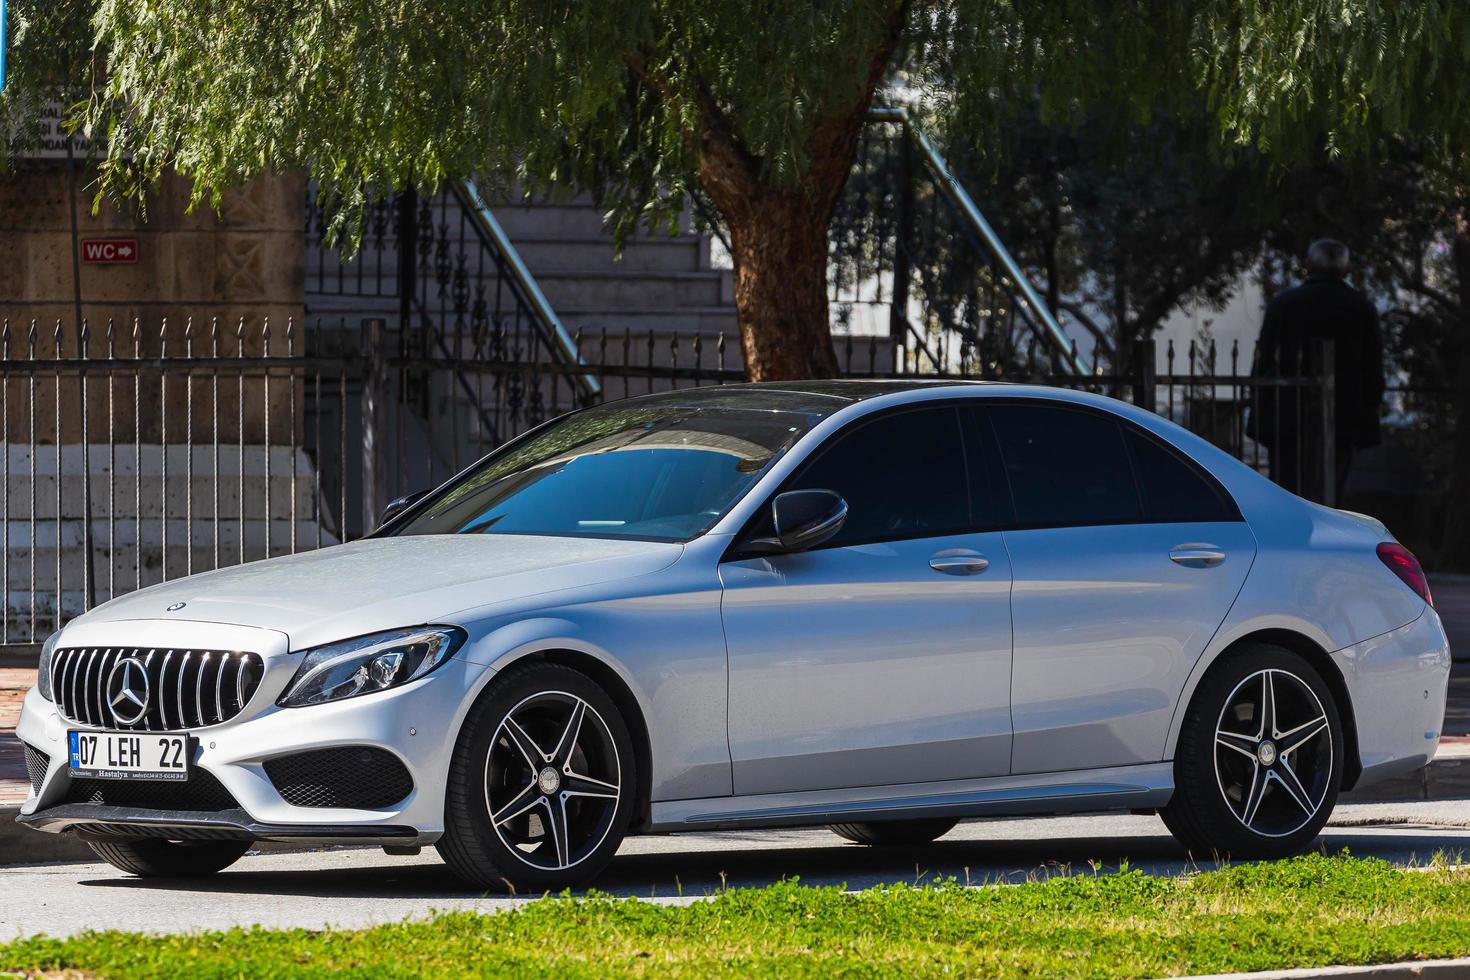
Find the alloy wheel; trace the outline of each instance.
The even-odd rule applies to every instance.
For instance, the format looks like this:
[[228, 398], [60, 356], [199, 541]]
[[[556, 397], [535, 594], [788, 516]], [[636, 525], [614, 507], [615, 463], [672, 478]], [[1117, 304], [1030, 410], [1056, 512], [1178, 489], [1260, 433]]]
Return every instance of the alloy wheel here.
[[546, 872], [574, 868], [598, 849], [612, 828], [621, 790], [622, 768], [613, 734], [604, 719], [586, 700], [561, 690], [535, 694], [518, 703], [502, 719], [491, 742], [484, 773], [485, 801], [492, 826], [506, 848], [529, 866]]
[[1315, 818], [1327, 798], [1334, 776], [1331, 724], [1319, 697], [1304, 680], [1287, 670], [1268, 668], [1250, 674], [1238, 684], [1227, 699], [1217, 722], [1214, 740], [1214, 761], [1218, 786], [1232, 815], [1250, 832], [1268, 837], [1287, 837], [1302, 829]]

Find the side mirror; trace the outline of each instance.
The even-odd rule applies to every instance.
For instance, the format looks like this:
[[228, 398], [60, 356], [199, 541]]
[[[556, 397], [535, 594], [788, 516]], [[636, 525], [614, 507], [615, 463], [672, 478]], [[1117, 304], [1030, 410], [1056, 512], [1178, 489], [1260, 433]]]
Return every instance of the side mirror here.
[[775, 537], [755, 539], [749, 542], [749, 550], [757, 553], [778, 554], [804, 551], [826, 542], [840, 530], [847, 515], [848, 506], [841, 496], [831, 490], [812, 489], [789, 491], [778, 495], [772, 502], [772, 513]]
[[413, 504], [425, 496], [429, 491], [421, 490], [397, 498], [389, 502], [382, 512], [378, 527], [383, 527], [409, 508]]

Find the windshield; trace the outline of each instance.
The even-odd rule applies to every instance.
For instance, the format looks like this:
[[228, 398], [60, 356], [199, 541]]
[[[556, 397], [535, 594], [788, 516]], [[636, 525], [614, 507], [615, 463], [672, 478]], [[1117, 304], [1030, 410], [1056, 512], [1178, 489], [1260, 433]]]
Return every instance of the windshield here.
[[712, 526], [780, 454], [808, 429], [810, 417], [795, 412], [682, 406], [634, 401], [580, 412], [488, 459], [462, 477], [394, 534], [525, 534], [608, 537], [687, 541]]

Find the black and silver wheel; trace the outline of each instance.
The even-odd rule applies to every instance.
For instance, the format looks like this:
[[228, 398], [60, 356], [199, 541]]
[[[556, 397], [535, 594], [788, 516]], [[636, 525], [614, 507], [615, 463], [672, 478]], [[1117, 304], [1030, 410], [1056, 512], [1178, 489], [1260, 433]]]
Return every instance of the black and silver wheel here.
[[922, 819], [849, 823], [830, 825], [830, 829], [839, 836], [851, 842], [873, 846], [918, 845], [930, 843], [952, 830], [959, 822], [957, 818], [928, 818]]
[[475, 886], [542, 891], [574, 886], [590, 879], [607, 865], [622, 840], [630, 818], [636, 781], [631, 741], [620, 713], [610, 697], [586, 675], [566, 667], [540, 663], [508, 673], [473, 710], [455, 750], [446, 797], [446, 833], [437, 848], [455, 873]]
[[1175, 763], [1176, 785], [1173, 801], [1161, 812], [1169, 828], [1197, 857], [1215, 853], [1223, 857], [1277, 857], [1299, 852], [1316, 837], [1335, 805], [1343, 768], [1343, 737], [1336, 705], [1317, 671], [1304, 659], [1290, 651], [1264, 645], [1253, 647], [1212, 673], [1201, 685], [1187, 713]]
[[129, 874], [141, 877], [189, 878], [213, 875], [238, 861], [250, 849], [251, 841], [173, 841], [151, 838], [119, 838], [84, 835], [83, 839], [95, 854], [112, 866]]

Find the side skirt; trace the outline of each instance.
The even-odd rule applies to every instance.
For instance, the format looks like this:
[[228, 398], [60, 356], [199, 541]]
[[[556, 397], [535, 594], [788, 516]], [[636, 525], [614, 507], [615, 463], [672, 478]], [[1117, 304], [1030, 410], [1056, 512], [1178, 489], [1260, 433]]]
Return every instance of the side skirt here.
[[1119, 809], [1147, 809], [1166, 805], [1173, 793], [1173, 763], [1162, 763], [1092, 770], [830, 790], [654, 802], [648, 831], [660, 833], [710, 829], [815, 825], [856, 820], [1033, 815]]

